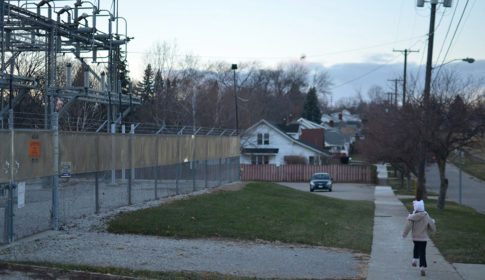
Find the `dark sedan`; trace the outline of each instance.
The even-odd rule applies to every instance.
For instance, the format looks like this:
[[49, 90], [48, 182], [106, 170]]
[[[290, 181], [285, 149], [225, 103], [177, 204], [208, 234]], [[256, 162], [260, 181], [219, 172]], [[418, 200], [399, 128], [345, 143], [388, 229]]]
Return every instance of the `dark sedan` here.
[[332, 190], [332, 177], [327, 173], [316, 173], [314, 174], [313, 174], [310, 180], [310, 192], [312, 192], [317, 189], [325, 189], [331, 192]]

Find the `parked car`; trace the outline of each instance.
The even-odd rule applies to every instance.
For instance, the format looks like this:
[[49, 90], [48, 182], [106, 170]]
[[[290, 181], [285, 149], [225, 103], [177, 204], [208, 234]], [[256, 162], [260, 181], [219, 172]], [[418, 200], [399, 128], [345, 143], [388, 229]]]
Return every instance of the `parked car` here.
[[326, 189], [331, 192], [333, 186], [332, 182], [332, 178], [329, 173], [317, 173], [313, 174], [310, 180], [310, 192], [312, 192], [317, 189]]

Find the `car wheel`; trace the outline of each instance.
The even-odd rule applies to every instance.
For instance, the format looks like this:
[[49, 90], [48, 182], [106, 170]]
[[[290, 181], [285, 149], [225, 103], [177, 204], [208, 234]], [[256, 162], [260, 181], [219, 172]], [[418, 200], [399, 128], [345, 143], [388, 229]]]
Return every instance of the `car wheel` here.
[[329, 192], [332, 192], [332, 188], [331, 189], [330, 187]]
[[310, 188], [310, 192], [314, 192], [314, 188]]

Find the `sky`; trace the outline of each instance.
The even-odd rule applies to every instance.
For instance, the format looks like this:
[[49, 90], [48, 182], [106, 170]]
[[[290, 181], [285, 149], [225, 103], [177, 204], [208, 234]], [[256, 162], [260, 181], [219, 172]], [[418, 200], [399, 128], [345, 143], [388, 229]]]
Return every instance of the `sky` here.
[[[146, 53], [157, 43], [165, 42], [176, 43], [179, 55], [191, 54], [197, 56], [202, 62], [225, 61], [229, 64], [256, 61], [267, 67], [274, 67], [279, 63], [298, 61], [320, 67], [328, 72], [333, 82], [332, 90], [334, 99], [354, 96], [357, 91], [366, 92], [372, 85], [379, 85], [387, 89], [394, 86], [387, 80], [402, 77], [404, 54], [392, 50], [412, 49], [420, 51], [408, 55], [409, 74], [424, 75], [424, 65], [426, 61], [427, 34], [429, 28], [430, 4], [426, 3], [423, 8], [416, 7], [416, 0], [215, 0], [145, 0], [141, 1], [119, 0], [119, 15], [127, 19], [129, 36], [135, 37], [128, 45], [128, 60], [131, 74], [140, 80], [145, 64]], [[483, 33], [485, 26], [485, 0], [454, 0], [451, 9], [438, 4], [433, 56], [435, 65], [470, 56], [476, 60], [474, 67], [468, 67], [462, 62], [454, 61], [448, 64], [462, 72], [485, 77], [485, 37]]]

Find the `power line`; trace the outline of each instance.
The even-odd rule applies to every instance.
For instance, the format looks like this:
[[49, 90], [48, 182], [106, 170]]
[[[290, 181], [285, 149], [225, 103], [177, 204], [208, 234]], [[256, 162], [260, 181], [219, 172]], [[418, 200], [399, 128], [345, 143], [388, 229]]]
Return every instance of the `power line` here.
[[439, 61], [439, 59], [441, 55], [445, 45], [447, 39], [450, 31], [453, 24], [454, 18], [458, 7], [458, 3], [456, 3], [455, 8], [453, 12], [453, 14], [449, 25], [445, 36], [439, 53], [436, 60]]
[[335, 89], [345, 85], [349, 84], [358, 80], [386, 66], [395, 61], [395, 59], [383, 64], [378, 66], [363, 74], [354, 78], [343, 83], [333, 87], [332, 89]]
[[[311, 55], [305, 54], [306, 58], [316, 58], [331, 55], [348, 53], [355, 52], [386, 46], [404, 42], [408, 42], [415, 39], [420, 38], [427, 36], [427, 33], [422, 35], [415, 36], [405, 39], [391, 42], [387, 42], [373, 45], [365, 46], [358, 48], [330, 52], [317, 54], [309, 54]], [[197, 56], [202, 58], [221, 59], [230, 59], [228, 58], [235, 59], [288, 59], [293, 57], [291, 56], [263, 56], [259, 57], [255, 56], [238, 56], [240, 57], [234, 56]], [[132, 54], [150, 54], [150, 51], [127, 51], [127, 53]], [[186, 56], [181, 54], [175, 56], [181, 57]]]
[[[456, 26], [455, 30], [451, 39], [444, 57], [441, 64], [444, 64], [449, 52], [451, 48], [456, 35], [463, 18], [466, 10], [469, 3], [469, 0], [467, 0], [463, 9], [462, 13], [458, 22]], [[435, 78], [438, 77], [442, 67], [439, 67], [438, 71], [435, 77]]]

